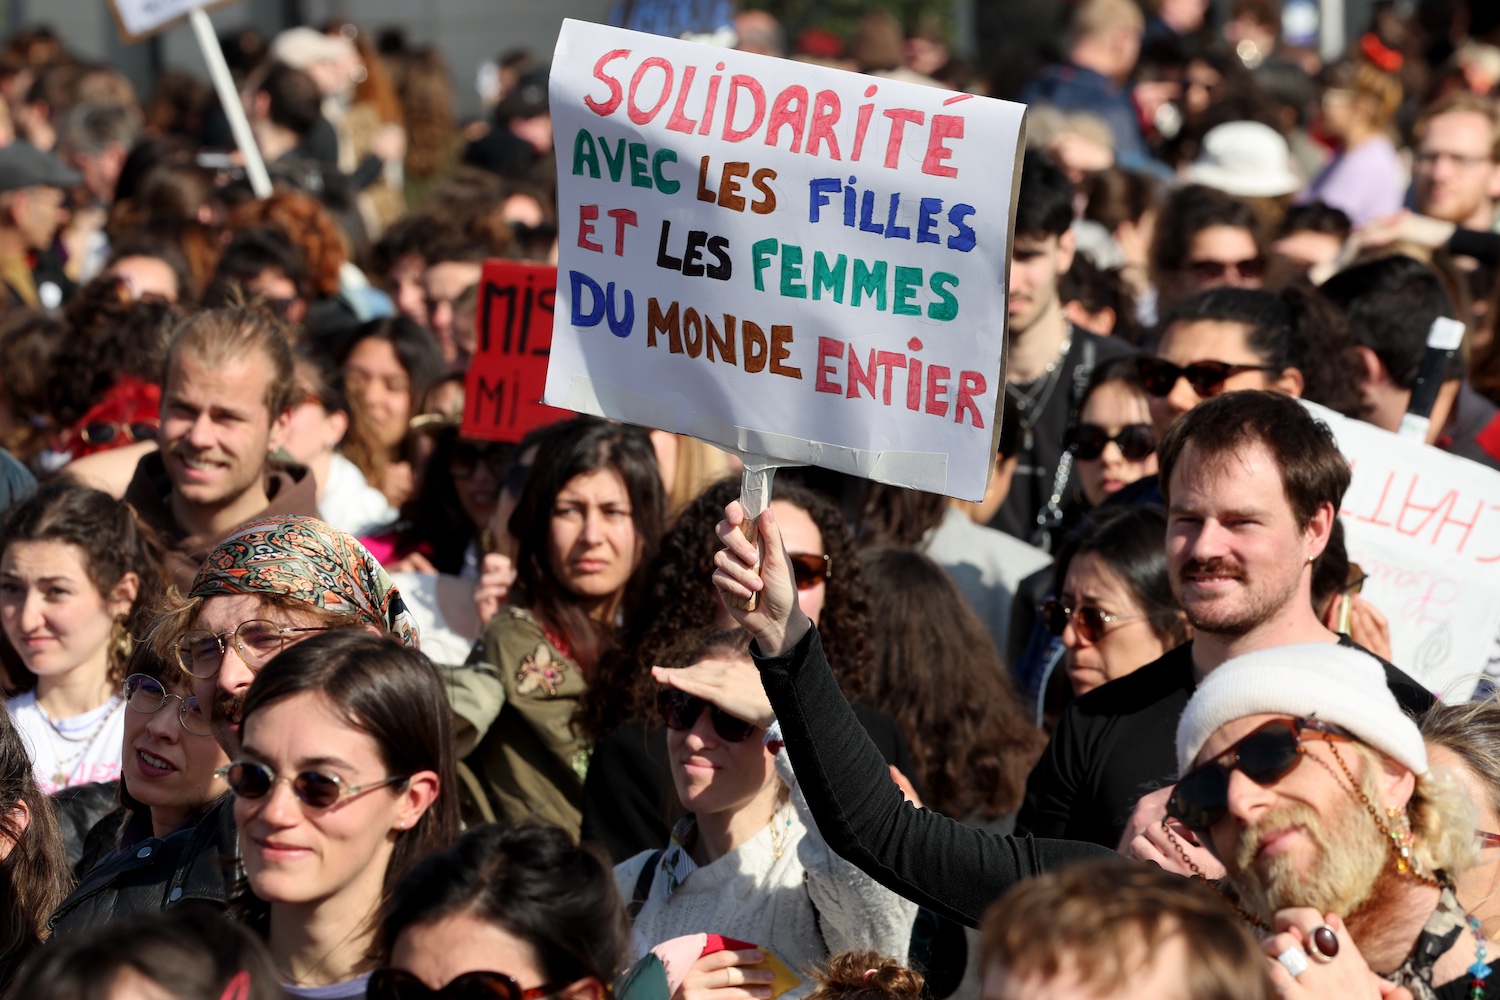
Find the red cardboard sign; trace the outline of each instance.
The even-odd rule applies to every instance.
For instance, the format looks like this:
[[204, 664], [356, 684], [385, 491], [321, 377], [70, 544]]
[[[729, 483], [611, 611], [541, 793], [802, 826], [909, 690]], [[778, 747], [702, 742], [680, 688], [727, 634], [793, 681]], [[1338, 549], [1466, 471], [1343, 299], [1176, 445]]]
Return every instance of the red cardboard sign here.
[[461, 431], [462, 437], [517, 443], [531, 430], [573, 415], [570, 411], [542, 404], [552, 337], [557, 271], [554, 266], [512, 261], [491, 260], [484, 263], [477, 309], [477, 348], [465, 378], [465, 407]]

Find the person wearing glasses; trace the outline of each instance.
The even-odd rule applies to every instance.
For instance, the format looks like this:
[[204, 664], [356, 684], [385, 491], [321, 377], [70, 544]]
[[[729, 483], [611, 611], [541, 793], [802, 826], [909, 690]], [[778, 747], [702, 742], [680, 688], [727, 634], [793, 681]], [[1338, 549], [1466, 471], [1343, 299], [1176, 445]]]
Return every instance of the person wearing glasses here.
[[1167, 315], [1188, 295], [1221, 286], [1261, 288], [1265, 267], [1262, 225], [1249, 201], [1202, 185], [1190, 185], [1180, 188], [1165, 203], [1156, 222], [1150, 254], [1150, 274], [1157, 291], [1157, 316]]
[[1413, 133], [1415, 141], [1413, 179], [1416, 211], [1462, 228], [1482, 232], [1495, 230], [1497, 200], [1500, 196], [1500, 111], [1490, 97], [1463, 90], [1446, 95], [1423, 109], [1415, 123]]
[[1475, 836], [1473, 807], [1450, 780], [1436, 776], [1417, 725], [1389, 689], [1379, 660], [1355, 649], [1312, 643], [1265, 649], [1230, 659], [1208, 676], [1189, 699], [1176, 728], [1177, 777], [1161, 826], [1169, 840], [1196, 839], [1221, 863], [1242, 915], [1265, 934], [1262, 944], [1273, 985], [1282, 996], [1374, 996], [1388, 993], [1392, 982], [1416, 996], [1485, 998], [1500, 995], [1500, 984], [1487, 960], [1499, 953], [1456, 883], [1474, 858]]
[[574, 712], [605, 658], [616, 648], [619, 623], [629, 622], [646, 589], [645, 568], [655, 553], [664, 518], [663, 489], [646, 431], [586, 416], [565, 422], [543, 440], [509, 523], [511, 535], [517, 540], [516, 579], [505, 606], [489, 621], [465, 668], [452, 672], [461, 756], [476, 780], [469, 787], [471, 816], [514, 823], [530, 820], [550, 821], [576, 835], [581, 819], [583, 779], [592, 746], [571, 725]]
[[5, 704], [30, 747], [38, 783], [50, 794], [71, 786], [116, 780], [120, 775], [125, 709], [121, 689], [133, 636], [145, 634], [148, 610], [162, 593], [165, 579], [158, 551], [128, 505], [100, 491], [55, 480], [7, 512], [0, 536], [0, 646], [11, 696]]
[[459, 831], [451, 714], [442, 675], [424, 655], [361, 629], [314, 634], [265, 665], [245, 695], [240, 749], [220, 772], [231, 790], [245, 879], [231, 906], [245, 922], [263, 933], [287, 996], [326, 999], [363, 998], [369, 974], [385, 958], [378, 945], [379, 916], [389, 904], [396, 884], [425, 856], [450, 844]]
[[[605, 847], [616, 862], [665, 846], [680, 808], [668, 773], [666, 736], [656, 705], [658, 691], [650, 670], [681, 635], [697, 630], [732, 627], [733, 621], [708, 579], [717, 547], [713, 529], [727, 504], [740, 494], [740, 479], [736, 477], [715, 483], [684, 509], [663, 537], [659, 553], [645, 575], [650, 587], [617, 655], [604, 660], [583, 699], [577, 717], [578, 730], [594, 746], [584, 784], [582, 839]], [[840, 686], [887, 763], [910, 777], [918, 773], [896, 720], [864, 702], [872, 677], [870, 598], [848, 524], [836, 504], [788, 476], [777, 480], [771, 505], [784, 525], [800, 609], [819, 625]]]
[[[148, 640], [157, 655], [192, 677], [192, 697], [207, 708], [210, 733], [232, 761], [240, 754], [244, 699], [259, 671], [285, 649], [324, 632], [360, 630], [392, 638], [415, 649], [418, 635], [403, 600], [381, 567], [354, 538], [311, 517], [273, 518], [250, 522], [218, 545], [211, 553], [185, 596], [161, 602]], [[186, 899], [199, 899], [224, 908], [234, 879], [240, 844], [230, 807], [224, 801], [209, 810], [194, 828], [142, 842], [137, 849], [98, 866], [86, 876], [48, 921], [55, 934], [69, 933], [97, 926], [123, 915], [154, 911]]]
[[1482, 925], [1487, 937], [1500, 937], [1500, 702], [1491, 695], [1456, 704], [1439, 703], [1422, 716], [1420, 724], [1432, 768], [1446, 771], [1456, 779], [1475, 806], [1477, 823], [1476, 839], [1477, 863], [1456, 876], [1458, 895]]
[[192, 679], [175, 664], [162, 663], [148, 644], [141, 644], [133, 651], [124, 685], [124, 759], [118, 796], [121, 807], [97, 822], [88, 834], [77, 870], [83, 874], [111, 856], [132, 852], [147, 839], [168, 837], [175, 832], [195, 826], [228, 790], [216, 773], [229, 759], [212, 735], [208, 714], [192, 694]]
[[631, 929], [609, 868], [592, 850], [581, 848], [561, 829], [536, 823], [514, 827], [486, 824], [468, 829], [455, 843], [426, 857], [396, 886], [379, 932], [386, 963], [369, 978], [368, 1000], [535, 1000], [554, 996], [568, 1000], [603, 1000], [608, 996], [639, 995], [610, 990], [615, 975], [626, 967]]
[[[640, 953], [681, 935], [712, 932], [756, 945], [794, 970], [808, 969], [845, 950], [873, 950], [884, 955], [906, 955], [917, 908], [833, 853], [817, 831], [776, 730], [760, 724], [770, 711], [749, 654], [750, 635], [739, 629], [684, 634], [652, 672], [659, 684], [687, 674], [714, 691], [692, 694], [675, 686], [661, 686], [656, 703], [667, 732], [667, 754], [673, 785], [687, 815], [674, 826], [667, 846], [643, 852], [615, 867], [616, 882], [633, 920], [633, 942]], [[735, 966], [730, 985], [759, 986], [769, 982], [769, 974]], [[686, 993], [694, 986], [694, 974], [711, 974], [719, 958], [704, 956], [684, 983]]]

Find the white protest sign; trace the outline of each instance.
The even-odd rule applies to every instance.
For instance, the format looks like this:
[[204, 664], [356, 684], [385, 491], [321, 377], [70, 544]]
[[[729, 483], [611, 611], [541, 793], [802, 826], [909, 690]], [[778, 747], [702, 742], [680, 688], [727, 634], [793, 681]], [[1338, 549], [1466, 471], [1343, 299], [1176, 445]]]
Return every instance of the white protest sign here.
[[218, 0], [110, 0], [110, 4], [122, 33], [129, 42], [151, 34], [171, 24], [196, 9], [208, 6]]
[[974, 500], [982, 498], [993, 460], [1003, 372], [1009, 242], [1024, 106], [570, 20], [565, 21], [552, 64], [550, 104], [558, 161], [560, 253], [555, 325], [545, 397], [548, 404], [686, 434], [737, 450]]
[[1349, 556], [1368, 575], [1361, 594], [1389, 619], [1394, 663], [1451, 701], [1465, 699], [1496, 655], [1496, 639], [1500, 632], [1500, 472], [1305, 402], [1312, 414], [1329, 424], [1354, 473], [1341, 513]]

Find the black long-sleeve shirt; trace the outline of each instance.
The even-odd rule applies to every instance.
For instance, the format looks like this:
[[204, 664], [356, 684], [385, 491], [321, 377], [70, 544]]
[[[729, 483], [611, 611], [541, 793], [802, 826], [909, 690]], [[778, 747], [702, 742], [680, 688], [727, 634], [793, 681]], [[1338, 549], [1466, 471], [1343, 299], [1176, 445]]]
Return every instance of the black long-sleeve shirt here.
[[1018, 880], [1074, 861], [1113, 853], [1092, 844], [993, 835], [933, 812], [910, 807], [890, 777], [886, 761], [862, 727], [836, 684], [814, 627], [787, 655], [765, 658], [751, 645], [766, 693], [778, 718], [788, 754], [821, 834], [833, 850], [891, 890], [939, 914], [976, 927], [990, 904]]

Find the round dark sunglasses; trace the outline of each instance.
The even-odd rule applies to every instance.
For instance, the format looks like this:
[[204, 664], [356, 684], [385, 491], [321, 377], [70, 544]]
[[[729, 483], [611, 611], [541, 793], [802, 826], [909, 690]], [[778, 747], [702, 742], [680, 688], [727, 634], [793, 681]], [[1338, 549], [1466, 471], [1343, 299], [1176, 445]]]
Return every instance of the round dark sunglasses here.
[[1154, 452], [1156, 445], [1155, 437], [1150, 424], [1139, 423], [1123, 426], [1117, 434], [1111, 435], [1102, 427], [1092, 424], [1079, 424], [1069, 430], [1065, 443], [1077, 460], [1092, 460], [1099, 458], [1109, 443], [1115, 443], [1125, 458], [1131, 461], [1142, 461]]
[[1274, 719], [1259, 727], [1221, 755], [1184, 775], [1177, 783], [1167, 806], [1167, 813], [1192, 830], [1206, 831], [1222, 818], [1228, 809], [1228, 791], [1231, 772], [1237, 769], [1259, 785], [1266, 786], [1279, 780], [1296, 768], [1306, 754], [1305, 738], [1334, 742], [1350, 742], [1350, 737], [1319, 721], [1309, 718]]
[[349, 798], [367, 791], [406, 780], [406, 775], [395, 775], [361, 785], [348, 785], [339, 776], [313, 770], [303, 771], [290, 778], [279, 777], [269, 768], [259, 763], [240, 761], [219, 768], [215, 774], [225, 780], [236, 797], [248, 800], [257, 800], [269, 795], [275, 785], [283, 781], [289, 782], [296, 798], [309, 807], [322, 810], [332, 807], [342, 799]]
[[707, 701], [674, 688], [663, 688], [658, 692], [657, 703], [664, 724], [670, 729], [684, 731], [692, 729], [705, 709], [710, 709], [712, 726], [717, 736], [729, 742], [742, 742], [751, 736], [757, 728], [754, 723], [737, 718]]
[[1196, 394], [1205, 398], [1218, 394], [1227, 379], [1241, 373], [1252, 371], [1276, 372], [1272, 366], [1260, 365], [1234, 364], [1218, 361], [1198, 361], [1185, 366], [1179, 366], [1163, 359], [1144, 357], [1137, 360], [1138, 371], [1145, 389], [1152, 395], [1162, 397], [1169, 395], [1179, 379], [1186, 378]]
[[139, 421], [120, 424], [100, 421], [87, 424], [81, 430], [80, 437], [85, 444], [92, 446], [99, 446], [111, 444], [119, 437], [123, 437], [125, 443], [131, 443], [156, 440], [159, 432], [159, 424], [153, 421]]
[[1111, 615], [1098, 608], [1090, 606], [1071, 608], [1056, 599], [1047, 599], [1042, 606], [1042, 619], [1045, 626], [1052, 635], [1060, 637], [1070, 622], [1080, 637], [1090, 642], [1097, 642], [1105, 633], [1105, 626], [1114, 622], [1146, 619], [1148, 615]]
[[490, 971], [473, 971], [462, 974], [438, 989], [432, 989], [411, 973], [393, 968], [379, 968], [368, 979], [366, 996], [371, 1000], [499, 1000], [533, 1000], [558, 992], [559, 987], [549, 984], [523, 990], [514, 978], [504, 974]]

